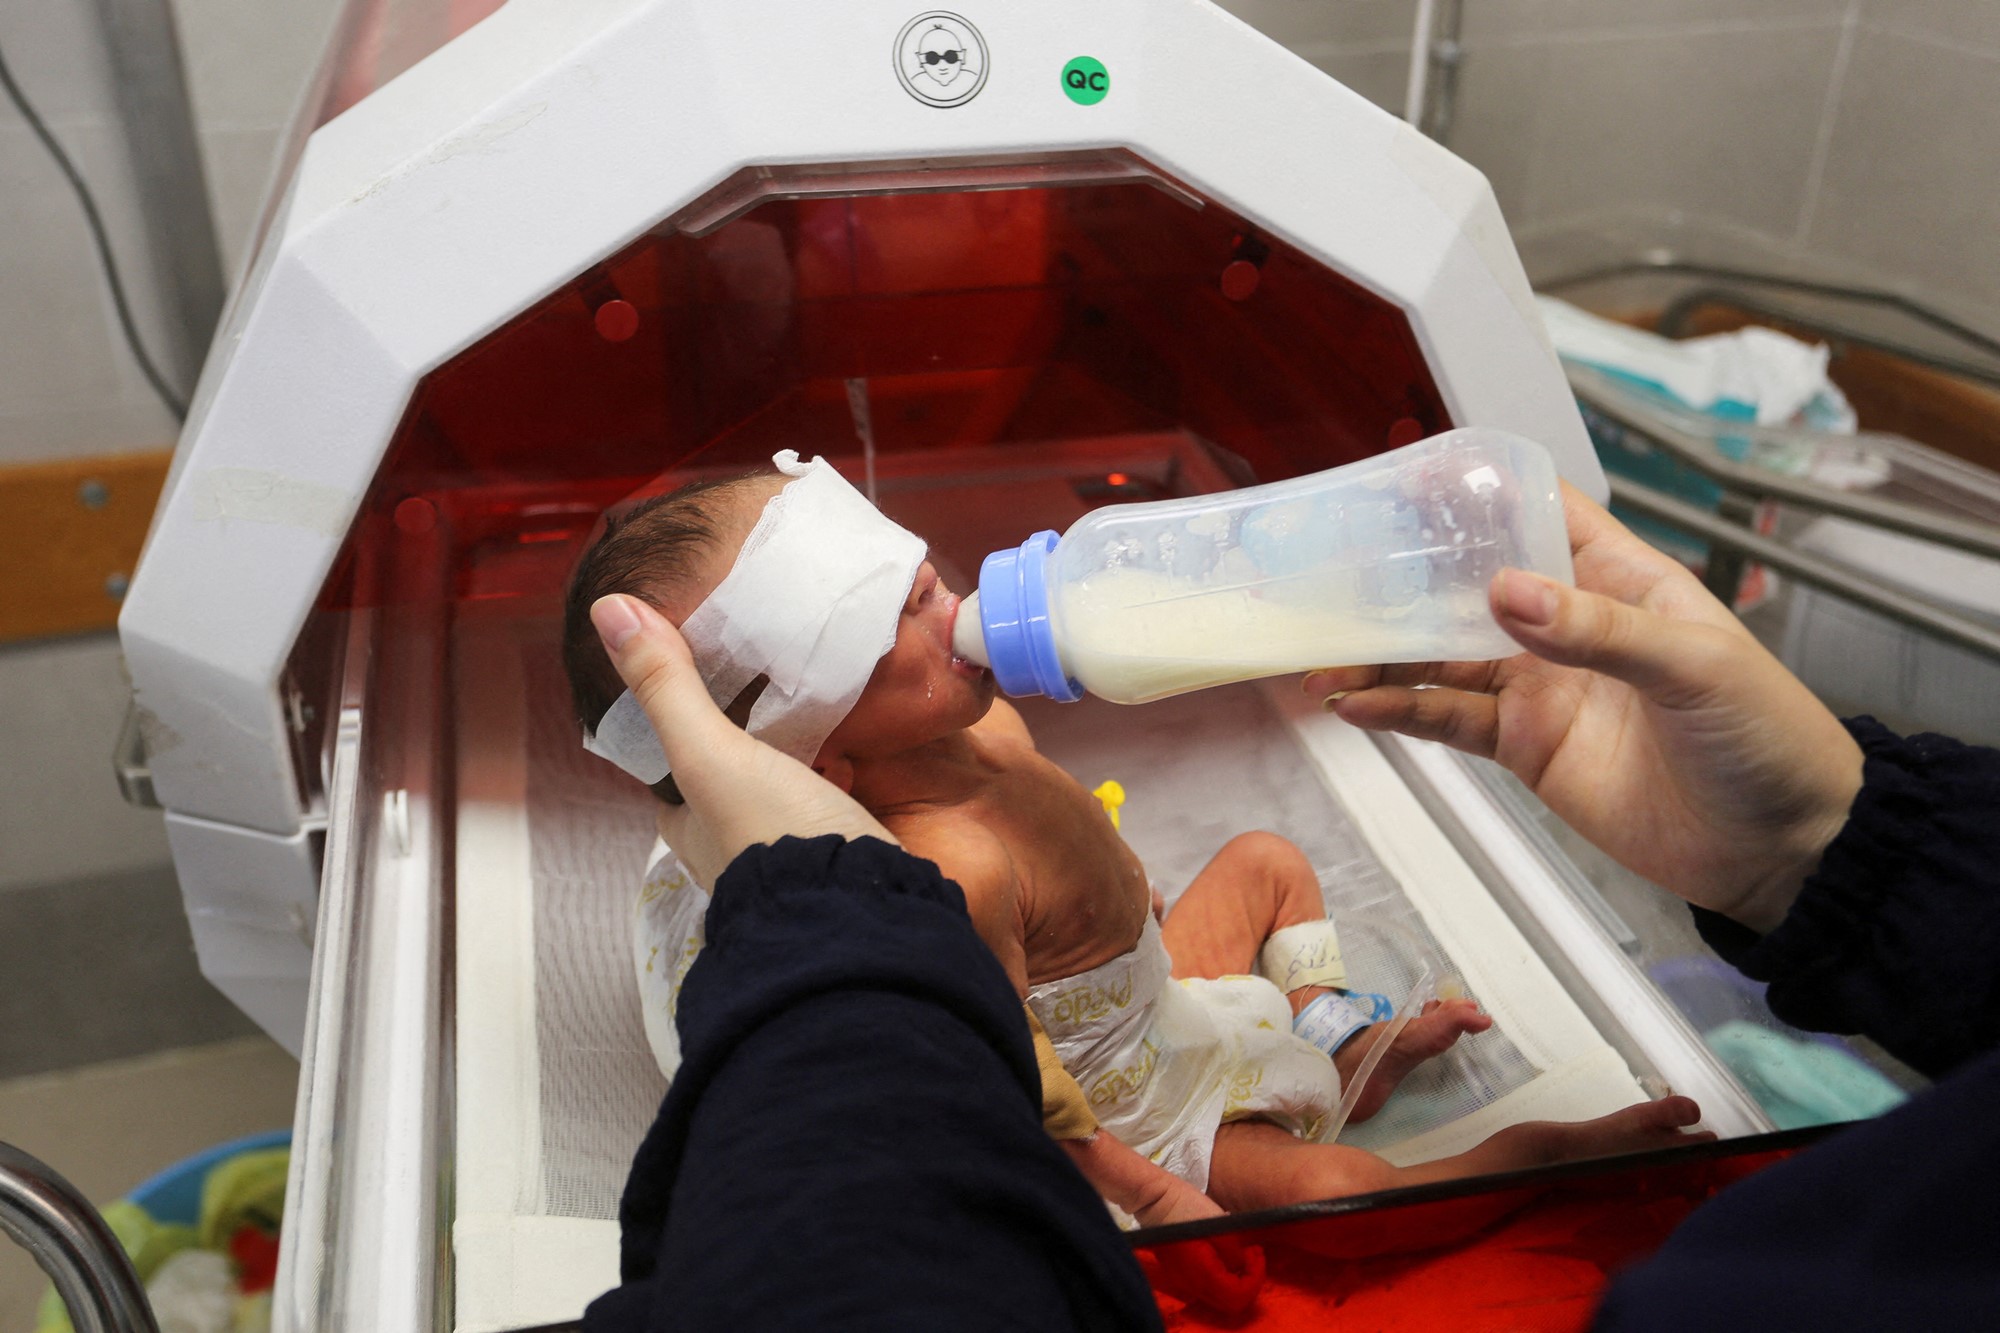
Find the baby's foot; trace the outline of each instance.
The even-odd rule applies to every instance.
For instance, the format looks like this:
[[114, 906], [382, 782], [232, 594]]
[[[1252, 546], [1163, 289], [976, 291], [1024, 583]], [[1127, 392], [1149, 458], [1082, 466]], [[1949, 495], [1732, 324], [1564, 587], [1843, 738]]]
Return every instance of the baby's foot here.
[[[1464, 1034], [1485, 1031], [1493, 1021], [1468, 998], [1429, 1002], [1403, 1026], [1370, 1074], [1349, 1117], [1357, 1123], [1373, 1116], [1405, 1077], [1423, 1062], [1445, 1052]], [[1355, 1035], [1337, 1050], [1334, 1061], [1345, 1087], [1390, 1023], [1377, 1023]]]
[[1711, 1131], [1684, 1132], [1701, 1118], [1698, 1104], [1684, 1096], [1669, 1096], [1656, 1101], [1643, 1102], [1586, 1122], [1525, 1122], [1497, 1132], [1488, 1143], [1501, 1150], [1507, 1160], [1493, 1163], [1490, 1169], [1508, 1169], [1616, 1155], [1689, 1143], [1713, 1141], [1717, 1136]]

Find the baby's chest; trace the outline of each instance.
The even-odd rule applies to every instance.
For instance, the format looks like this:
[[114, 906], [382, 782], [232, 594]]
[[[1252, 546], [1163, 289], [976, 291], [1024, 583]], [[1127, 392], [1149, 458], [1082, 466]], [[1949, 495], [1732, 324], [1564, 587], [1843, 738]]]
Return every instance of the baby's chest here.
[[1006, 840], [1013, 861], [1034, 902], [1044, 913], [1082, 910], [1088, 916], [1100, 907], [1150, 901], [1144, 868], [1138, 857], [1113, 827], [1100, 802], [1064, 772], [1043, 760], [995, 791], [988, 824]]

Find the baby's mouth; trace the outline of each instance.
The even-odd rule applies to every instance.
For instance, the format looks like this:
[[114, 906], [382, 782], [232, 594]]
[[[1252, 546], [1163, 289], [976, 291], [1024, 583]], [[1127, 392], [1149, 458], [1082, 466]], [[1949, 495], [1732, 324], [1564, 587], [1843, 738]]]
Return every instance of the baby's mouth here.
[[944, 640], [949, 656], [949, 665], [954, 672], [964, 676], [976, 678], [986, 672], [987, 668], [973, 662], [953, 649], [957, 627], [957, 620], [965, 602], [955, 594], [947, 594], [949, 602], [944, 628]]

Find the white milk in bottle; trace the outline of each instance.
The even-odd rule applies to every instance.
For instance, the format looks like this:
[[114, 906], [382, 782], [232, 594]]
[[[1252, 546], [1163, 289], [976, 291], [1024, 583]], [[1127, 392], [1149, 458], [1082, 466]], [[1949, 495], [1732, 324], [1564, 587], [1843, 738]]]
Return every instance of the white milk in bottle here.
[[953, 651], [993, 669], [1003, 692], [1074, 700], [1085, 691], [1114, 702], [1139, 703], [1224, 683], [1333, 665], [1496, 658], [1518, 650], [1491, 617], [1486, 590], [1495, 572], [1510, 566], [1571, 582], [1571, 564], [1554, 461], [1540, 445], [1503, 432], [1474, 428], [1457, 430], [1327, 472], [1232, 492], [1098, 509], [1062, 534], [1038, 533], [1019, 548], [990, 554], [982, 566], [979, 589], [960, 606]]

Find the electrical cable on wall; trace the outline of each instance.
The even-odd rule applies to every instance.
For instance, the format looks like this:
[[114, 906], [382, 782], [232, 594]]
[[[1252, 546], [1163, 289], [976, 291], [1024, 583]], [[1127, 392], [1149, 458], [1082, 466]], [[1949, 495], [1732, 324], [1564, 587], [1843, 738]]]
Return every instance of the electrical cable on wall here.
[[122, 334], [147, 381], [178, 423], [186, 420], [186, 403], [174, 393], [141, 342], [103, 222], [94, 198], [78, 170], [25, 96], [0, 51], [0, 85], [66, 177], [79, 202], [95, 244], [99, 262], [109, 288]]

